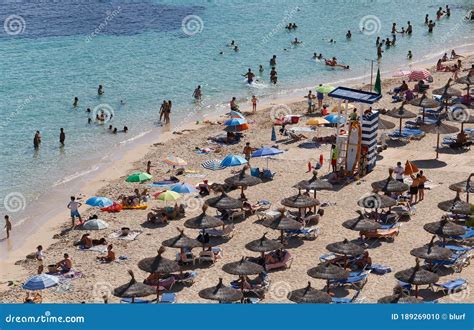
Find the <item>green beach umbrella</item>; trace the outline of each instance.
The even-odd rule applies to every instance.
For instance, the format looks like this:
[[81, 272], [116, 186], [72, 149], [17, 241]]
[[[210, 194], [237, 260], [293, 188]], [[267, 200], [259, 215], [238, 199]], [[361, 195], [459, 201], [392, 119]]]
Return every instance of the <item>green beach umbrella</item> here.
[[375, 83], [374, 88], [374, 92], [376, 92], [378, 94], [382, 94], [381, 79], [380, 70], [378, 69]]
[[329, 93], [333, 90], [335, 89], [335, 87], [331, 85], [323, 85], [321, 86], [317, 86], [316, 88], [316, 92], [324, 94], [328, 94]]
[[182, 197], [182, 195], [178, 193], [171, 190], [168, 190], [164, 192], [159, 194], [157, 198], [158, 200], [165, 201], [175, 201]]
[[126, 182], [144, 182], [152, 179], [152, 177], [150, 174], [143, 172], [136, 172], [127, 177]]

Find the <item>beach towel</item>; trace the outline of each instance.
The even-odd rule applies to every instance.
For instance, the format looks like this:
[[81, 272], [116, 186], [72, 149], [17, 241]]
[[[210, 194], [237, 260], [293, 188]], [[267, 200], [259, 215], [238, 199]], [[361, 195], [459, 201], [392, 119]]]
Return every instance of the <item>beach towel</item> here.
[[379, 275], [383, 275], [392, 271], [390, 267], [389, 266], [385, 266], [380, 264], [372, 264], [370, 268], [373, 271], [371, 272]]
[[205, 174], [195, 173], [189, 173], [185, 175], [185, 177], [194, 178], [202, 178], [207, 176]]
[[100, 253], [106, 253], [107, 251], [107, 246], [103, 245], [96, 245], [98, 246], [94, 246], [88, 249], [87, 249], [82, 246], [78, 246], [78, 249], [82, 251], [88, 251]]
[[169, 180], [166, 180], [162, 181], [154, 182], [150, 184], [149, 185], [149, 186], [154, 187], [164, 187], [176, 184], [177, 182]]
[[125, 236], [122, 235], [122, 231], [120, 230], [110, 234], [109, 237], [112, 238], [116, 239], [132, 241], [136, 239], [142, 232], [143, 231], [131, 231]]
[[82, 277], [83, 276], [82, 272], [78, 271], [70, 270], [69, 272], [65, 273], [58, 272], [54, 273], [48, 273], [46, 274], [58, 277], [60, 282], [63, 281], [74, 280]]

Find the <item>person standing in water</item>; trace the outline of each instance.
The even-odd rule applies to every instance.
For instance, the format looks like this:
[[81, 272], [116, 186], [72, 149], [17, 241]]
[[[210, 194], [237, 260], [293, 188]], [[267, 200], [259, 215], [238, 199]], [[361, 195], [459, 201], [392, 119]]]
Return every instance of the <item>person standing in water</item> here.
[[272, 67], [272, 69], [270, 73], [270, 79], [271, 83], [276, 84], [278, 79], [277, 72], [275, 69], [275, 67]]
[[433, 32], [433, 28], [435, 27], [436, 23], [434, 23], [431, 19], [428, 24], [428, 32], [431, 33]]
[[247, 78], [247, 82], [248, 84], [252, 84], [253, 83], [253, 79], [255, 76], [253, 72], [252, 72], [250, 68], [249, 68], [247, 73], [243, 75], [243, 76]]
[[196, 89], [195, 89], [193, 93], [193, 97], [198, 101], [201, 100], [202, 94], [201, 87], [199, 84]]
[[61, 146], [64, 146], [65, 138], [65, 136], [66, 138], [65, 133], [63, 128], [60, 128], [59, 143], [60, 141]]
[[10, 232], [12, 229], [12, 225], [10, 219], [8, 215], [5, 215], [4, 220], [5, 218], [5, 225], [4, 227], [6, 231], [6, 238], [9, 239], [10, 237]]
[[165, 114], [164, 116], [165, 124], [169, 124], [170, 122], [170, 117], [172, 106], [172, 102], [173, 101], [169, 100], [168, 101]]
[[101, 85], [99, 85], [98, 88], [98, 95], [100, 96], [104, 94], [103, 86]]
[[377, 48], [377, 56], [379, 60], [380, 58], [381, 60], [383, 51], [382, 49], [382, 45], [380, 44]]
[[410, 21], [408, 21], [407, 24], [408, 25], [406, 29], [406, 33], [409, 35], [411, 35], [413, 31], [412, 29], [413, 29]]
[[260, 74], [264, 72], [264, 68], [263, 65], [259, 65], [259, 72]]
[[346, 38], [349, 39], [351, 39], [352, 35], [350, 30], [348, 30], [346, 34]]
[[167, 104], [166, 100], [164, 100], [160, 108], [159, 114], [160, 113], [159, 121], [161, 122], [164, 116], [167, 105]]
[[408, 59], [411, 60], [413, 56], [412, 52], [413, 51], [409, 50], [407, 56]]
[[34, 138], [33, 144], [34, 142], [34, 147], [35, 149], [39, 149], [41, 142], [41, 138], [40, 131], [36, 131]]
[[73, 106], [73, 107], [77, 107], [78, 105], [79, 100], [78, 97], [74, 97]]
[[272, 55], [274, 56], [270, 59], [270, 66], [276, 66], [276, 57], [277, 59], [276, 55]]

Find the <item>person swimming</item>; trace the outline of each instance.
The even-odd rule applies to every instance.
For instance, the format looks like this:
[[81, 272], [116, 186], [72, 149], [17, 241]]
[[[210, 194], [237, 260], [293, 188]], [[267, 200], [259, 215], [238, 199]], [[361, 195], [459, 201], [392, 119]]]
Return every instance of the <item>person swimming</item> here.
[[264, 68], [263, 65], [259, 65], [259, 71], [260, 73], [264, 72]]
[[235, 46], [234, 49], [235, 52], [238, 52], [239, 51], [239, 47], [237, 46]]
[[99, 85], [98, 88], [98, 95], [100, 96], [104, 94], [103, 86], [101, 85]]
[[196, 89], [194, 90], [193, 95], [194, 99], [197, 100], [201, 100], [202, 95], [201, 86], [202, 85], [198, 85]]
[[270, 79], [271, 83], [276, 84], [278, 79], [277, 74], [277, 70], [276, 72], [275, 67], [272, 67], [272, 69], [270, 73]]
[[348, 30], [346, 34], [346, 38], [349, 39], [351, 39], [352, 35], [350, 30]]
[[247, 82], [248, 84], [252, 84], [253, 80], [255, 76], [255, 75], [251, 70], [250, 68], [249, 68], [247, 73], [243, 74], [243, 76], [247, 78]]
[[349, 66], [344, 64], [339, 64], [337, 61], [336, 57], [331, 58], [333, 59], [325, 59], [325, 64], [329, 66], [336, 67], [336, 66], [341, 67], [345, 69], [349, 69]]
[[73, 107], [77, 107], [78, 105], [79, 100], [78, 97], [75, 97], [73, 103]]
[[295, 39], [291, 42], [293, 45], [297, 45], [302, 44], [302, 41], [298, 40], [299, 39], [295, 37]]
[[409, 49], [407, 56], [407, 58], [411, 60], [413, 56], [411, 49], [410, 51]]

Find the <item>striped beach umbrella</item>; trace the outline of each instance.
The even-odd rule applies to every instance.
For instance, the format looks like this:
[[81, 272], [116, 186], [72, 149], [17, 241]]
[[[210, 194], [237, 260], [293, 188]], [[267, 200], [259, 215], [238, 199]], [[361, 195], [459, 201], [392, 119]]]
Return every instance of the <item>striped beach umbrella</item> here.
[[169, 165], [174, 166], [186, 166], [187, 164], [188, 163], [184, 160], [180, 158], [173, 155], [169, 155], [168, 157], [163, 160], [163, 162]]
[[423, 70], [415, 70], [411, 71], [408, 77], [409, 77], [409, 81], [429, 80], [432, 79], [431, 73], [427, 70], [425, 69], [421, 69]]
[[222, 166], [221, 163], [221, 161], [216, 159], [212, 159], [214, 160], [208, 160], [201, 163], [201, 166], [206, 169], [214, 171], [221, 170], [225, 168], [226, 168], [226, 166]]
[[58, 277], [46, 274], [39, 274], [41, 275], [36, 275], [29, 278], [23, 285], [23, 289], [28, 290], [41, 290], [58, 285], [59, 283], [59, 279]]

